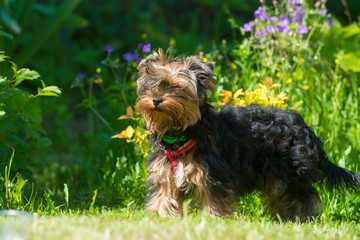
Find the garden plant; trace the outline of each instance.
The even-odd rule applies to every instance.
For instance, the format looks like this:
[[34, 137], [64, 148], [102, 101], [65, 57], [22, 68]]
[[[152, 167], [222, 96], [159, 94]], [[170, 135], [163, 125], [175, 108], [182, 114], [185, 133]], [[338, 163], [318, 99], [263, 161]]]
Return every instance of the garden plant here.
[[[246, 11], [243, 18], [239, 18], [239, 11], [245, 11], [239, 4], [229, 1], [219, 6], [216, 1], [200, 4], [201, 8], [216, 11], [211, 34], [222, 39], [211, 40], [211, 36], [204, 37], [200, 34], [210, 30], [201, 28], [203, 12], [191, 11], [188, 22], [179, 17], [179, 22], [187, 24], [193, 20], [188, 38], [175, 26], [171, 32], [167, 27], [177, 21], [153, 27], [164, 19], [157, 15], [159, 10], [146, 1], [138, 0], [139, 5], [126, 5], [130, 12], [118, 23], [118, 37], [112, 35], [114, 27], [110, 21], [97, 28], [98, 39], [86, 27], [104, 22], [97, 14], [111, 12], [117, 1], [109, 1], [109, 5], [95, 11], [83, 1], [11, 1], [0, 1], [0, 210], [17, 209], [36, 214], [28, 238], [33, 239], [208, 239], [230, 238], [237, 239], [356, 239], [360, 237], [360, 202], [359, 191], [326, 191], [320, 186], [316, 186], [324, 203], [323, 214], [313, 221], [304, 224], [284, 222], [279, 218], [272, 218], [262, 206], [257, 192], [240, 199], [237, 213], [230, 219], [204, 217], [196, 210], [189, 212], [190, 201], [183, 202], [183, 218], [161, 218], [144, 212], [144, 204], [147, 193], [145, 182], [148, 175], [145, 159], [151, 151], [148, 132], [144, 128], [144, 120], [135, 108], [137, 96], [136, 89], [137, 67], [141, 59], [159, 47], [166, 49], [172, 54], [196, 55], [204, 61], [214, 61], [217, 84], [211, 103], [217, 108], [229, 103], [242, 106], [252, 103], [294, 110], [300, 113], [323, 141], [330, 160], [340, 166], [360, 173], [360, 13], [358, 19], [351, 6], [360, 7], [356, 1], [343, 1], [346, 15], [327, 8], [335, 3], [321, 0], [246, 1]], [[129, 26], [124, 23], [131, 13], [135, 15], [140, 29], [135, 36], [130, 34]], [[221, 26], [227, 26], [229, 31], [221, 36]], [[47, 22], [43, 30], [37, 27], [42, 21]], [[149, 20], [153, 16], [154, 25], [143, 23]], [[170, 1], [164, 8], [173, 9]], [[179, 8], [183, 10], [188, 6], [180, 4]], [[162, 35], [164, 29], [172, 34]], [[141, 11], [140, 6], [146, 6], [147, 10]], [[194, 23], [198, 16], [200, 24]], [[2, 231], [0, 218], [0, 236]]]

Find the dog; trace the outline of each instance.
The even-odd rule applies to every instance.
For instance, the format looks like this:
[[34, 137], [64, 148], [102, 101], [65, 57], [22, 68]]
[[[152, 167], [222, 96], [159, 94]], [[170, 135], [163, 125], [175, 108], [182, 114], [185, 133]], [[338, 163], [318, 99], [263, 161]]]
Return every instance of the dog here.
[[201, 211], [216, 217], [233, 217], [239, 198], [254, 191], [258, 192], [266, 209], [274, 216], [280, 216], [282, 220], [295, 221], [306, 221], [311, 220], [322, 213], [323, 204], [313, 183], [325, 184], [329, 188], [351, 188], [358, 190], [360, 186], [360, 174], [348, 170], [337, 166], [330, 161], [323, 149], [323, 143], [315, 134], [312, 128], [306, 124], [301, 116], [295, 111], [252, 105], [237, 107], [225, 105], [218, 112], [210, 104], [208, 95], [213, 92], [216, 83], [213, 62], [204, 62], [196, 56], [171, 58], [160, 49], [143, 59], [138, 65], [139, 75], [137, 82], [138, 99], [135, 108], [144, 115], [145, 127], [151, 133], [150, 142], [154, 153], [147, 159], [149, 175], [146, 181], [149, 191], [146, 203], [146, 210], [162, 216], [181, 216], [183, 211], [183, 202], [189, 198], [198, 204]]

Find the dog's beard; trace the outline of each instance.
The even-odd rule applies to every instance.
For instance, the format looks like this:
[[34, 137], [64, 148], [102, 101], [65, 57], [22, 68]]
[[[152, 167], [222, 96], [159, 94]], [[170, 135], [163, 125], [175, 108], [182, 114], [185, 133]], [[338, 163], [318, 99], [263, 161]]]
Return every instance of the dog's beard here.
[[199, 121], [201, 117], [200, 110], [198, 104], [195, 100], [188, 100], [176, 99], [168, 97], [164, 97], [162, 103], [158, 107], [154, 107], [153, 102], [151, 97], [143, 97], [145, 98], [140, 98], [136, 105], [136, 110], [143, 112], [146, 124], [147, 130], [153, 133], [157, 133], [160, 137], [164, 135], [169, 131], [185, 131], [187, 127], [195, 124]]

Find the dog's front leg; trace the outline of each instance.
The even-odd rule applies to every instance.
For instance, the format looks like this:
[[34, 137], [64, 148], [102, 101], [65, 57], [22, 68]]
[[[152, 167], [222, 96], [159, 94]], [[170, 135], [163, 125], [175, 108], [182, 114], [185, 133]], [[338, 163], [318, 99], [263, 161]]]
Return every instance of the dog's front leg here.
[[174, 183], [169, 182], [163, 179], [157, 182], [154, 182], [153, 174], [150, 174], [147, 182], [150, 188], [150, 193], [147, 200], [146, 206], [146, 210], [153, 213], [157, 214], [162, 217], [171, 216], [177, 216], [181, 215], [182, 211], [182, 205], [179, 200], [179, 192], [174, 185]]

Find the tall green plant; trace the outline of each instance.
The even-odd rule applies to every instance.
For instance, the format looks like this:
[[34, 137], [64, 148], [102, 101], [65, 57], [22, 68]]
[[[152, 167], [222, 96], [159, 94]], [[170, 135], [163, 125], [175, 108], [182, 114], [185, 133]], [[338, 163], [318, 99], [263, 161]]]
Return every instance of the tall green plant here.
[[43, 154], [42, 152], [51, 145], [51, 140], [46, 137], [46, 132], [42, 125], [42, 120], [41, 109], [37, 99], [44, 96], [60, 96], [61, 90], [55, 86], [46, 86], [42, 80], [40, 80], [41, 84], [36, 93], [32, 93], [19, 87], [25, 81], [34, 81], [41, 77], [36, 71], [25, 68], [18, 69], [16, 64], [8, 60], [8, 57], [2, 52], [0, 52], [0, 63], [10, 70], [5, 72], [12, 72], [9, 77], [0, 71], [0, 118], [1, 122], [0, 127], [0, 178], [3, 174], [5, 168], [8, 164], [8, 159], [11, 159], [12, 149], [16, 149], [17, 155], [12, 164], [12, 171], [20, 173], [27, 179], [33, 179], [32, 173], [30, 167], [36, 165], [34, 156]]

